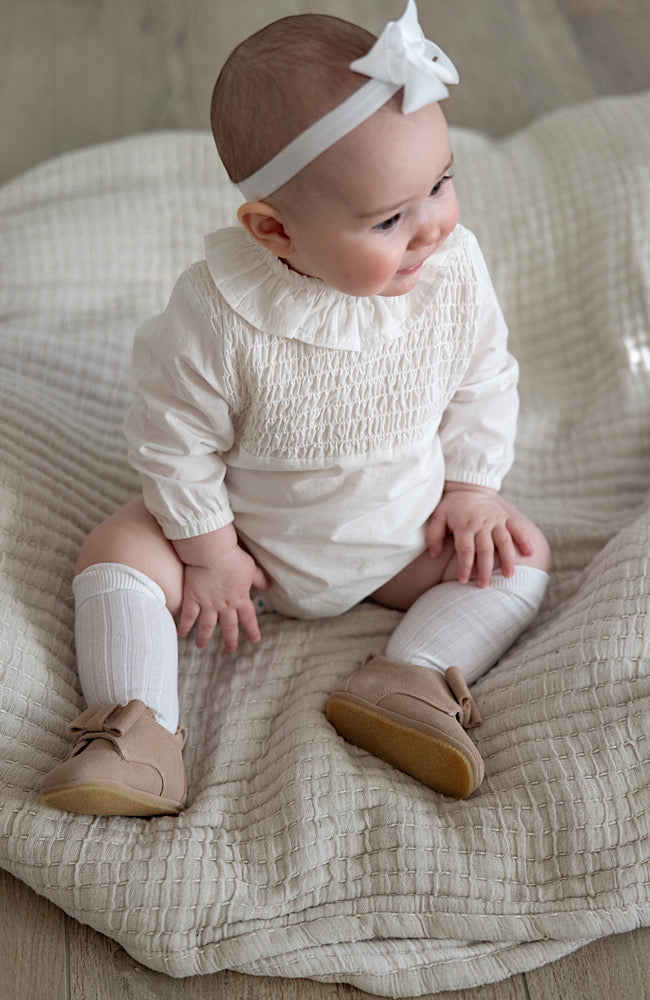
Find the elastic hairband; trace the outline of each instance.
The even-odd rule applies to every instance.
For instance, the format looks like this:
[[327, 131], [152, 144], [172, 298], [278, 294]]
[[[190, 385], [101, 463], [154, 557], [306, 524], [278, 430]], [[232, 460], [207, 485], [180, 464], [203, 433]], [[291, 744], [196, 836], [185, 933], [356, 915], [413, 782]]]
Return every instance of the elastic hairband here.
[[425, 37], [419, 24], [415, 0], [410, 0], [400, 21], [389, 22], [367, 55], [351, 63], [349, 68], [372, 79], [337, 107], [302, 132], [259, 170], [238, 184], [239, 188], [248, 202], [261, 200], [280, 188], [322, 153], [365, 121], [380, 108], [400, 89], [404, 89], [402, 112], [407, 114], [449, 96], [446, 84], [457, 84], [459, 77], [454, 65], [439, 47]]

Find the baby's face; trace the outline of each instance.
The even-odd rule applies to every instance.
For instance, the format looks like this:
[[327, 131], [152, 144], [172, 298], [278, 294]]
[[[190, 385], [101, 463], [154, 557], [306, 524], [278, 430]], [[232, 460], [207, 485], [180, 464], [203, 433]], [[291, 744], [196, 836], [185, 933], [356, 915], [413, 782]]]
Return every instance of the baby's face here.
[[391, 109], [377, 113], [308, 166], [284, 227], [291, 239], [291, 252], [285, 256], [293, 270], [319, 279], [349, 295], [404, 295], [416, 285], [424, 261], [441, 246], [458, 222], [458, 204], [450, 174], [452, 156], [447, 125], [439, 105], [431, 104], [407, 116]]

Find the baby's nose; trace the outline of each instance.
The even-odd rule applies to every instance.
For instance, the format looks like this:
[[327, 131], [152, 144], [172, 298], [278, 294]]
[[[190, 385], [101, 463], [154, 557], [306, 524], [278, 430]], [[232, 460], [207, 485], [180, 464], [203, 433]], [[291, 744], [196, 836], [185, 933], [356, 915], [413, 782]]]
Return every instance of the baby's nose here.
[[419, 249], [435, 243], [438, 237], [440, 230], [436, 214], [433, 211], [424, 209], [417, 228], [411, 240], [411, 249]]

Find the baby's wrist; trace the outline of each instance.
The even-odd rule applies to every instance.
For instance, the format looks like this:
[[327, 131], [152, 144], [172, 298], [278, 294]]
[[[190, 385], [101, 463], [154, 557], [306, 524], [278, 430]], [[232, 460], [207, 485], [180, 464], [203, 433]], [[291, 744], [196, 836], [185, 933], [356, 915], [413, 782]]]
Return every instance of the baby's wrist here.
[[456, 481], [446, 481], [444, 485], [443, 494], [458, 492], [473, 492], [488, 496], [497, 496], [497, 490], [493, 488], [471, 483], [467, 483]]
[[177, 554], [185, 565], [203, 568], [210, 568], [225, 558], [232, 555], [238, 548], [238, 539], [234, 526], [230, 523], [222, 528], [200, 535], [185, 539], [179, 539], [172, 542]]

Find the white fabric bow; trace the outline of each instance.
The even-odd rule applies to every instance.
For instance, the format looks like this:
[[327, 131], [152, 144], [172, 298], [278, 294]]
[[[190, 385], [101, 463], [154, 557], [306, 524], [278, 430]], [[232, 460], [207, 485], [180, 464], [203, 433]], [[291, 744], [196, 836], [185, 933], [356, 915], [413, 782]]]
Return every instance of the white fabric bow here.
[[458, 72], [452, 62], [436, 44], [426, 38], [419, 24], [415, 0], [408, 0], [407, 8], [399, 21], [389, 22], [373, 47], [365, 56], [351, 63], [349, 68], [366, 76], [404, 87], [402, 110], [407, 114], [450, 95], [445, 84], [457, 84], [459, 80]]
[[389, 100], [400, 88], [404, 88], [402, 111], [407, 114], [449, 96], [445, 83], [457, 83], [459, 78], [454, 65], [436, 44], [426, 39], [419, 24], [414, 0], [410, 0], [400, 21], [389, 22], [373, 47], [366, 55], [350, 64], [352, 70], [372, 78], [340, 105], [302, 132], [257, 172], [239, 183], [240, 190], [248, 201], [262, 200], [287, 182], [323, 152], [366, 120]]

